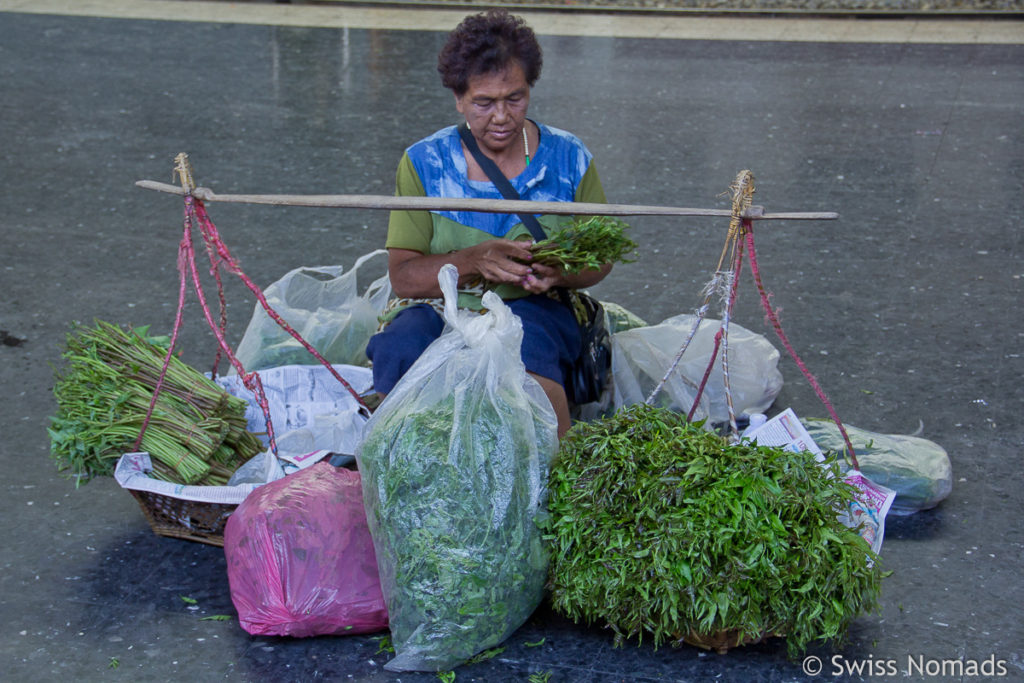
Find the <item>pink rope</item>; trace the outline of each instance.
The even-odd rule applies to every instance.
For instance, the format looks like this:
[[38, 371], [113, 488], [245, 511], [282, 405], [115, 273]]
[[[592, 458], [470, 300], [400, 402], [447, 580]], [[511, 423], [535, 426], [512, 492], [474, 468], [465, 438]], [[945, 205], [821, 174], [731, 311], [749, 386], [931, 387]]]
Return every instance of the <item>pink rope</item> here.
[[722, 343], [722, 360], [724, 389], [726, 396], [731, 433], [737, 436], [738, 430], [732, 397], [728, 364], [728, 338], [729, 326], [734, 308], [742, 266], [743, 252], [743, 243], [738, 241], [736, 248], [736, 255], [733, 268], [733, 274], [728, 301], [720, 328]]
[[[276, 440], [268, 404], [261, 380], [257, 373], [246, 373], [244, 368], [234, 355], [226, 341], [223, 329], [214, 322], [208, 307], [195, 262], [195, 253], [192, 235], [196, 200], [190, 195], [186, 195], [182, 238], [179, 246], [177, 264], [179, 275], [179, 300], [171, 340], [145, 417], [142, 424], [133, 449], [138, 450], [148, 427], [177, 343], [177, 339], [182, 326], [187, 286], [189, 275], [206, 318], [218, 341], [219, 351], [224, 351], [238, 372], [244, 386], [254, 394], [266, 420], [268, 440], [271, 449], [276, 455], [277, 451]], [[215, 276], [221, 301], [223, 301], [222, 280]], [[212, 250], [208, 249], [213, 259]]]
[[[186, 260], [203, 313], [222, 350], [242, 380], [244, 386], [253, 393], [265, 417], [269, 444], [272, 451], [277, 454], [276, 440], [268, 403], [261, 379], [257, 372], [247, 372], [226, 341], [225, 334], [214, 321], [201, 286], [190, 229], [182, 240], [187, 241]], [[192, 212], [198, 219], [205, 238], [206, 232], [203, 228], [203, 215], [197, 209], [201, 208], [201, 202], [186, 194], [185, 203], [188, 211]], [[183, 271], [181, 277], [186, 277]]]
[[[184, 236], [179, 244], [178, 256], [179, 282], [179, 293], [178, 306], [169, 346], [145, 416], [138, 435], [133, 445], [132, 451], [139, 451], [146, 430], [150, 421], [167, 372], [182, 324], [186, 293], [186, 280], [184, 276], [184, 260], [187, 247], [187, 241]], [[184, 234], [189, 235], [191, 231], [191, 217], [186, 205], [184, 220]]]
[[[222, 354], [235, 369], [246, 388], [253, 393], [265, 417], [269, 444], [272, 451], [277, 454], [276, 438], [266, 395], [258, 371], [247, 372], [226, 340], [226, 303], [220, 271], [221, 266], [239, 277], [254, 294], [264, 309], [273, 320], [293, 337], [331, 373], [350, 393], [364, 410], [369, 410], [362, 398], [319, 352], [313, 347], [270, 306], [262, 292], [242, 270], [221, 238], [200, 200], [186, 193], [182, 238], [179, 246], [177, 263], [179, 274], [179, 299], [171, 340], [150, 403], [132, 450], [138, 450], [148, 427], [172, 357], [182, 325], [188, 279], [192, 282], [204, 316], [218, 343], [218, 348], [213, 365], [212, 374], [215, 378]], [[202, 285], [196, 259], [192, 234], [194, 223], [198, 224], [210, 262], [210, 273], [215, 280], [220, 310], [219, 321], [214, 320]]]
[[743, 223], [748, 249], [748, 257], [753, 277], [766, 313], [777, 335], [789, 354], [826, 408], [831, 418], [842, 434], [847, 451], [854, 468], [859, 470], [859, 466], [854, 449], [845, 428], [825, 393], [816, 379], [803, 362], [790, 343], [772, 306], [762, 281], [757, 261], [753, 235], [752, 223], [751, 219], [744, 219]]
[[[349, 392], [355, 399], [359, 405], [365, 409], [366, 405], [362, 398], [346, 380], [334, 369], [332, 365], [269, 305], [262, 291], [241, 269], [238, 263], [232, 256], [225, 243], [221, 240], [216, 228], [209, 218], [201, 201], [195, 198], [194, 202], [195, 210], [205, 240], [215, 248], [220, 260], [228, 271], [238, 276], [257, 299], [266, 312], [277, 324], [294, 338], [330, 372]], [[225, 352], [231, 354], [230, 349], [225, 346]], [[208, 321], [211, 319], [207, 310]]]
[[720, 347], [722, 336], [722, 327], [715, 333], [713, 350], [708, 364], [706, 368], [693, 403], [687, 417], [688, 422], [692, 421], [696, 410], [712, 371]]
[[[214, 279], [218, 295], [220, 315], [218, 327], [222, 334], [226, 334], [227, 320], [227, 306], [219, 267], [221, 262], [218, 258], [215, 251], [209, 241], [204, 239], [206, 249], [210, 262], [210, 273]], [[212, 365], [211, 374], [211, 378], [216, 379], [222, 355], [222, 349], [218, 346]]]

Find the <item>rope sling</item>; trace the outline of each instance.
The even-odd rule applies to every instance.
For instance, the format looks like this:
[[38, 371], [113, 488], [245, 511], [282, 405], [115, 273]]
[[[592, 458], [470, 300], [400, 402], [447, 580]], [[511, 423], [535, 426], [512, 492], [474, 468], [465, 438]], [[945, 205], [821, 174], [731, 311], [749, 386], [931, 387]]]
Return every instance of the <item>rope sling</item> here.
[[[152, 415], [174, 352], [182, 325], [188, 282], [192, 283], [206, 322], [218, 341], [211, 376], [215, 378], [223, 355], [237, 373], [244, 387], [252, 392], [266, 420], [267, 437], [271, 451], [277, 455], [277, 444], [269, 406], [258, 371], [247, 372], [226, 340], [227, 309], [221, 274], [221, 268], [240, 278], [269, 316], [284, 330], [293, 337], [342, 384], [358, 403], [361, 411], [368, 415], [369, 411], [363, 399], [326, 359], [272, 308], [260, 288], [246, 275], [221, 238], [202, 201], [192, 194], [195, 187], [191, 166], [185, 153], [176, 156], [175, 172], [179, 175], [184, 193], [184, 217], [182, 238], [178, 248], [177, 267], [179, 275], [178, 305], [168, 350], [147, 411], [133, 449], [138, 451]], [[201, 283], [193, 234], [195, 227], [198, 228], [210, 262], [210, 272], [216, 285], [219, 307], [219, 319], [215, 321]]]
[[[749, 170], [742, 170], [730, 186], [733, 194], [731, 215], [728, 233], [713, 276], [703, 289], [703, 301], [697, 310], [694, 324], [666, 372], [644, 402], [650, 406], [673, 374], [707, 314], [715, 297], [722, 301], [722, 319], [714, 338], [713, 349], [687, 418], [692, 421], [721, 348], [724, 389], [728, 410], [730, 432], [734, 437], [739, 433], [730, 387], [728, 341], [729, 327], [738, 290], [745, 248], [754, 282], [767, 317], [780, 341], [817, 396], [840, 431], [846, 448], [846, 456], [855, 469], [860, 470], [855, 451], [845, 428], [820, 384], [794, 349], [783, 329], [776, 310], [771, 306], [770, 295], [764, 285], [757, 259], [754, 239], [753, 222], [749, 216], [754, 190], [754, 176]], [[728, 261], [729, 269], [722, 268]]]
[[[738, 431], [729, 378], [729, 329], [745, 253], [760, 300], [776, 335], [838, 427], [845, 445], [845, 456], [855, 469], [860, 469], [849, 435], [822, 387], [793, 348], [772, 305], [757, 262], [753, 226], [754, 220], [831, 220], [839, 217], [834, 212], [765, 213], [763, 207], [753, 205], [754, 177], [748, 169], [740, 172], [730, 187], [733, 194], [731, 211], [617, 204], [583, 204], [571, 202], [533, 202], [522, 200], [490, 200], [362, 195], [218, 195], [206, 188], [196, 188], [187, 154], [181, 153], [175, 157], [175, 171], [180, 179], [181, 187], [145, 180], [135, 182], [139, 187], [183, 196], [185, 213], [182, 239], [178, 250], [179, 300], [170, 346], [143, 425], [135, 444], [137, 450], [151, 416], [181, 328], [188, 281], [192, 283], [207, 322], [219, 342], [212, 373], [215, 377], [222, 354], [227, 357], [246, 387], [255, 397], [266, 419], [268, 440], [275, 455], [277, 450], [269, 408], [258, 372], [246, 372], [225, 338], [226, 310], [220, 268], [239, 277], [271, 318], [309, 351], [355, 398], [364, 414], [370, 413], [365, 401], [330, 363], [271, 307], [259, 287], [244, 273], [220, 237], [205, 208], [205, 201], [317, 207], [425, 210], [465, 209], [473, 211], [511, 213], [524, 211], [569, 215], [623, 215], [730, 216], [728, 233], [713, 276], [702, 291], [703, 299], [692, 328], [664, 375], [644, 402], [650, 405], [673, 374], [715, 299], [722, 301], [722, 320], [714, 338], [714, 347], [686, 419], [693, 419], [720, 350], [730, 431], [735, 437]], [[192, 233], [197, 224], [210, 260], [210, 270], [218, 289], [220, 320], [214, 320], [200, 282]]]

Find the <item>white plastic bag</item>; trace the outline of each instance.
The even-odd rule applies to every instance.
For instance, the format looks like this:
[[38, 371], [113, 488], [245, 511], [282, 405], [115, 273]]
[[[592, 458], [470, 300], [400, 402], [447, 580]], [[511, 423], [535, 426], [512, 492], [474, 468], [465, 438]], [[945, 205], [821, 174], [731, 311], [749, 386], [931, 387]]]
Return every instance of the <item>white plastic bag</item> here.
[[286, 475], [281, 462], [269, 449], [252, 457], [232, 474], [227, 483], [228, 487], [246, 484], [265, 484], [282, 478]]
[[[373, 281], [360, 296], [358, 290], [357, 275], [361, 266], [372, 257], [388, 253], [383, 248], [361, 256], [347, 273], [342, 266], [305, 267], [294, 269], [263, 291], [269, 305], [331, 364], [366, 365], [365, 347], [378, 326], [378, 316], [382, 313], [391, 293], [391, 286], [387, 273]], [[301, 344], [268, 315], [261, 304], [257, 302], [253, 315], [236, 351], [239, 361], [248, 371], [293, 364], [314, 364], [318, 362]]]
[[443, 267], [438, 278], [445, 296], [446, 331], [426, 349], [372, 415], [356, 456], [362, 477], [367, 518], [374, 540], [396, 656], [384, 668], [395, 671], [447, 671], [486, 649], [498, 645], [525, 622], [541, 601], [547, 572], [547, 556], [536, 521], [545, 508], [548, 467], [557, 447], [557, 421], [552, 407], [538, 383], [527, 375], [520, 354], [522, 323], [492, 291], [484, 294], [485, 315], [455, 309], [457, 271], [450, 265]]
[[[696, 322], [696, 315], [682, 314], [667, 319], [656, 325], [626, 330], [613, 335], [613, 372], [616, 407], [644, 402], [665, 374]], [[783, 379], [778, 367], [779, 353], [763, 336], [752, 332], [735, 323], [730, 323], [728, 339], [730, 388], [735, 414], [765, 412], [781, 391]], [[704, 318], [676, 369], [656, 399], [658, 404], [683, 413], [689, 412], [714, 348], [714, 338], [721, 321]], [[709, 418], [712, 423], [725, 422], [729, 418], [723, 379], [720, 349], [697, 410], [694, 414], [694, 420]]]

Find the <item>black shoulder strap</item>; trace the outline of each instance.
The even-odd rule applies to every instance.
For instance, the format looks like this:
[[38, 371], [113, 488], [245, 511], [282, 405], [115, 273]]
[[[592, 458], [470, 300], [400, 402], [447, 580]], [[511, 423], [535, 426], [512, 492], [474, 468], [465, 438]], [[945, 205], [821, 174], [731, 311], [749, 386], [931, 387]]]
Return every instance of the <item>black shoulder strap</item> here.
[[[483, 154], [467, 125], [464, 123], [457, 127], [462, 140], [471, 153], [478, 164], [497, 188], [505, 199], [517, 200], [521, 198], [519, 194], [497, 166], [493, 160]], [[518, 215], [533, 237], [538, 242], [546, 239], [546, 234], [536, 217], [532, 214], [520, 213]]]

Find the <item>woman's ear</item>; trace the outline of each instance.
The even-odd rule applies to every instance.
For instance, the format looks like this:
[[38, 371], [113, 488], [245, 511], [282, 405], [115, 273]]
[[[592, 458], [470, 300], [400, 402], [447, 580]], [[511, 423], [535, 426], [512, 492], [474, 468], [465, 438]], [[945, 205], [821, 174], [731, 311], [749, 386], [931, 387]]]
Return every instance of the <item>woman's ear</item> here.
[[463, 102], [463, 98], [458, 95], [454, 95], [456, 110], [465, 117], [464, 105]]

